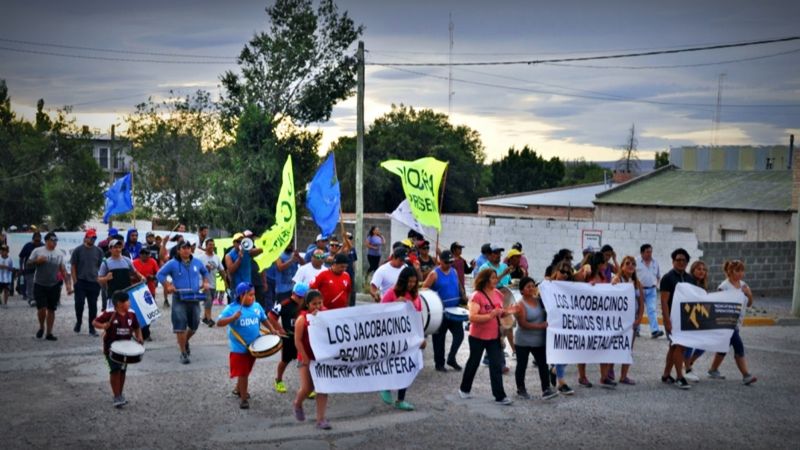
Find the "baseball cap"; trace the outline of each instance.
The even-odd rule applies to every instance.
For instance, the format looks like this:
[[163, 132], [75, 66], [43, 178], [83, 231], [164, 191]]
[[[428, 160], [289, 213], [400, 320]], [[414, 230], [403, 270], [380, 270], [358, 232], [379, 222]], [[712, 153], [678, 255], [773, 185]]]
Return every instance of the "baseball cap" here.
[[300, 282], [295, 284], [292, 290], [293, 293], [297, 295], [297, 296], [304, 297], [308, 291], [310, 289], [308, 284], [303, 282]]
[[492, 253], [499, 252], [501, 252], [505, 250], [503, 247], [498, 244], [493, 244], [490, 244], [490, 249]]
[[517, 249], [513, 248], [506, 254], [507, 259], [508, 258], [510, 258], [514, 256], [518, 256], [523, 254], [522, 252]]
[[110, 248], [114, 247], [118, 245], [122, 245], [123, 243], [121, 240], [117, 239], [113, 239], [109, 242], [108, 247]]
[[341, 253], [339, 253], [335, 255], [334, 260], [334, 264], [348, 264], [349, 260], [347, 256]]
[[175, 246], [179, 249], [187, 247], [192, 247], [193, 244], [186, 240], [184, 240], [180, 242]]
[[402, 244], [409, 248], [412, 248], [413, 246], [412, 241], [409, 239], [405, 239], [401, 241]]
[[114, 227], [110, 228], [109, 227], [108, 234], [109, 236], [113, 236], [119, 234], [119, 232], [117, 228], [112, 228]]
[[92, 238], [92, 237], [96, 238], [97, 236], [96, 230], [92, 228], [91, 228], [86, 231], [84, 238]]
[[451, 263], [454, 261], [454, 257], [451, 251], [449, 250], [445, 250], [440, 253], [440, 260], [445, 263]]
[[327, 241], [328, 239], [328, 237], [327, 236], [322, 234], [318, 234], [316, 237], [315, 241]]
[[465, 248], [465, 246], [461, 244], [457, 241], [455, 241], [450, 245], [450, 249], [451, 251], [455, 249], [456, 248]]
[[155, 235], [155, 233], [151, 231], [149, 231], [146, 233], [146, 237], [156, 236]]
[[236, 294], [237, 298], [241, 297], [252, 289], [253, 289], [253, 285], [251, 283], [247, 282], [241, 282], [237, 285], [236, 290]]
[[492, 245], [488, 243], [486, 243], [481, 246], [481, 250], [480, 250], [482, 254], [489, 253], [491, 253], [492, 249], [491, 250]]
[[395, 248], [392, 254], [392, 258], [404, 259], [406, 258], [408, 253], [406, 248], [402, 247], [398, 247], [396, 248]]
[[238, 241], [243, 239], [244, 237], [245, 236], [241, 233], [238, 232], [234, 234], [232, 238], [233, 241]]

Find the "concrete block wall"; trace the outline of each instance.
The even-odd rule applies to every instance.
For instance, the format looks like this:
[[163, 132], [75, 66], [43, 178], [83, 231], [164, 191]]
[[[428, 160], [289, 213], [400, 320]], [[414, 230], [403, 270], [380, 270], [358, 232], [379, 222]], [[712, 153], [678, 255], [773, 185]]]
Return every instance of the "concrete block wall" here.
[[746, 269], [745, 280], [756, 295], [782, 295], [791, 294], [793, 288], [795, 253], [795, 242], [789, 241], [782, 242], [726, 242], [700, 243], [704, 253], [703, 260], [708, 264], [710, 279], [709, 287], [713, 289], [725, 279], [722, 269], [725, 260], [732, 259], [741, 259], [745, 264]]
[[[615, 249], [619, 261], [626, 255], [638, 256], [640, 246], [644, 243], [650, 243], [654, 248], [654, 256], [661, 266], [664, 273], [671, 268], [670, 253], [676, 248], [681, 247], [686, 249], [694, 259], [702, 255], [696, 236], [690, 232], [674, 231], [672, 225], [628, 223], [619, 223], [543, 220], [539, 219], [509, 219], [454, 215], [442, 215], [442, 230], [439, 240], [441, 249], [448, 248], [453, 241], [458, 241], [465, 245], [464, 255], [467, 260], [473, 259], [479, 255], [481, 245], [488, 242], [497, 243], [509, 250], [514, 242], [520, 242], [530, 265], [530, 272], [537, 281], [541, 279], [554, 254], [561, 248], [567, 248], [573, 250], [575, 257], [580, 259], [582, 247], [582, 229], [598, 230], [602, 231], [602, 243], [611, 245]], [[391, 226], [392, 236], [405, 236], [409, 228], [399, 222], [392, 220]], [[437, 236], [431, 236], [430, 241], [435, 242]]]

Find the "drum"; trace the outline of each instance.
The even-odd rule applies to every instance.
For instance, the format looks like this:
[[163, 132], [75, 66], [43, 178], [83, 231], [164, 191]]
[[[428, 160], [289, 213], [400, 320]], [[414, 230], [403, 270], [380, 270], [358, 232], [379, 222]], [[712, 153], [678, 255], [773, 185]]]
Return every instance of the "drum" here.
[[435, 333], [440, 329], [444, 314], [444, 309], [440, 298], [436, 292], [428, 289], [426, 289], [419, 292], [422, 301], [421, 310], [424, 330], [426, 335], [430, 335]]
[[444, 317], [449, 320], [454, 321], [459, 321], [461, 322], [469, 320], [469, 312], [466, 308], [460, 307], [449, 307], [444, 309]]
[[112, 361], [122, 364], [132, 364], [140, 362], [145, 351], [144, 346], [132, 340], [113, 341], [110, 347], [109, 356]]
[[276, 353], [282, 349], [282, 345], [281, 338], [275, 335], [263, 335], [254, 340], [249, 346], [248, 349], [251, 355], [256, 358], [261, 358], [268, 357]]
[[[521, 299], [521, 295], [518, 290], [512, 290], [507, 287], [502, 287], [498, 289], [503, 295], [503, 307], [508, 308]], [[511, 330], [515, 327], [516, 323], [515, 317], [511, 315], [507, 315], [500, 318], [500, 323], [502, 331], [507, 331]]]

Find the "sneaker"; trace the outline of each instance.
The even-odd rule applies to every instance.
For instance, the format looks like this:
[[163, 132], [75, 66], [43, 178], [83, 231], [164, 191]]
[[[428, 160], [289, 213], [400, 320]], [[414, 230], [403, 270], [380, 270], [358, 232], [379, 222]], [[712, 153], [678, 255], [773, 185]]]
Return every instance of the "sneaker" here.
[[188, 364], [191, 362], [187, 353], [181, 353], [180, 358], [180, 362], [183, 364]]
[[81, 328], [81, 324], [80, 323], [76, 323], [74, 327], [73, 326], [73, 330], [75, 333], [79, 333]]
[[396, 401], [394, 405], [396, 409], [399, 409], [405, 411], [412, 411], [415, 409], [414, 405], [408, 402], [404, 401]]
[[117, 396], [113, 398], [113, 405], [114, 407], [119, 409], [120, 408], [125, 404], [121, 396]]
[[249, 409], [249, 401], [246, 399], [242, 399], [240, 402], [240, 409]]
[[325, 430], [329, 430], [332, 428], [328, 421], [324, 419], [321, 421], [317, 422], [316, 427], [318, 429]]
[[675, 383], [678, 388], [685, 390], [687, 390], [691, 388], [691, 386], [688, 382], [685, 377], [680, 377], [682, 378], [677, 379]]
[[651, 337], [652, 339], [656, 339], [664, 335], [664, 332], [660, 330], [658, 330], [656, 331], [651, 333]]
[[41, 339], [42, 338], [44, 334], [44, 330], [43, 329], [39, 329], [36, 333], [36, 337], [37, 339]]
[[631, 386], [636, 385], [636, 382], [632, 379], [628, 377], [624, 377], [620, 382], [620, 383]]
[[520, 399], [530, 400], [531, 398], [530, 394], [528, 392], [524, 391], [517, 391], [517, 397], [522, 398]]
[[559, 387], [558, 388], [558, 392], [563, 395], [572, 395], [574, 394], [574, 390], [570, 387], [565, 384]]
[[458, 392], [460, 398], [463, 399], [469, 399], [472, 397], [470, 393], [468, 392], [464, 392], [460, 390]]
[[315, 399], [317, 394], [316, 393], [315, 391], [311, 391], [308, 395], [307, 398], [310, 399]]
[[206, 318], [202, 318], [201, 322], [206, 325], [208, 325], [208, 319]]
[[124, 405], [128, 404], [128, 402], [126, 398], [122, 394], [119, 396]]
[[443, 366], [435, 366], [435, 370], [441, 372], [447, 372], [447, 369]]
[[553, 390], [552, 388], [548, 388], [547, 390], [543, 391], [542, 395], [542, 399], [544, 400], [548, 400], [553, 398], [557, 396], [558, 395], [558, 391]]
[[700, 378], [690, 370], [689, 370], [685, 372], [685, 377], [688, 381], [696, 383], [700, 381]]
[[668, 376], [662, 376], [661, 378], [661, 382], [665, 384], [674, 384], [676, 380], [670, 375], [666, 375]]
[[51, 334], [47, 334], [45, 338], [46, 340], [51, 341], [57, 341], [57, 337]]
[[586, 378], [579, 378], [578, 382], [580, 383], [578, 384], [586, 388], [590, 388], [594, 385]]
[[299, 422], [305, 421], [306, 417], [303, 409], [302, 406], [300, 407], [295, 407], [294, 410], [294, 415], [297, 421], [301, 421]]
[[451, 367], [456, 371], [460, 371], [459, 372], [463, 370], [462, 366], [461, 366], [455, 361], [450, 361], [446, 363], [448, 364], [447, 365]]
[[709, 370], [708, 373], [708, 378], [712, 379], [723, 380], [725, 379], [725, 375], [724, 377], [718, 370]]
[[748, 386], [751, 385], [757, 381], [757, 377], [751, 374], [748, 374], [743, 377], [743, 384]]
[[510, 405], [514, 402], [512, 400], [507, 397], [502, 398], [504, 399], [499, 400], [495, 400], [495, 403], [502, 405]]
[[274, 383], [274, 390], [278, 393], [286, 393], [287, 389], [284, 382], [281, 380], [276, 380]]
[[605, 378], [607, 379], [600, 380], [599, 384], [601, 388], [610, 389], [615, 389], [617, 385], [617, 383], [609, 378]]
[[387, 390], [384, 390], [380, 392], [380, 396], [383, 402], [387, 404], [387, 405], [391, 405], [395, 402], [394, 401], [392, 397], [391, 392]]
[[206, 325], [207, 323], [208, 327], [214, 327], [215, 325], [215, 321], [212, 319], [207, 319]]

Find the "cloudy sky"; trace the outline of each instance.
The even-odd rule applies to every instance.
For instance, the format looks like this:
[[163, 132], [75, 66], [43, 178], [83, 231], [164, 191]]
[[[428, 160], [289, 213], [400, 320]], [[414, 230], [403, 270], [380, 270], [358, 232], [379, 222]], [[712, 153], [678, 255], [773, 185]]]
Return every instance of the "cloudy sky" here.
[[[724, 73], [720, 127], [716, 138], [719, 144], [784, 144], [800, 127], [800, 41], [719, 50], [566, 64], [506, 65], [453, 67], [452, 121], [478, 130], [490, 159], [498, 158], [510, 147], [528, 145], [547, 156], [601, 160], [617, 159], [630, 125], [635, 123], [643, 160], [670, 146], [711, 144], [719, 75]], [[454, 27], [453, 62], [529, 60], [636, 52], [762, 40], [800, 35], [795, 19], [800, 15], [800, 2], [776, 1], [706, 0], [661, 2], [635, 0], [594, 2], [586, 1], [385, 1], [339, 0], [338, 5], [366, 28], [363, 38], [367, 51], [366, 125], [389, 110], [392, 103], [448, 112], [448, 67], [390, 67], [392, 63], [424, 62], [447, 63], [449, 46], [448, 17], [451, 13]], [[183, 94], [202, 88], [217, 93], [219, 74], [236, 66], [233, 59], [252, 34], [266, 27], [265, 1], [184, 0], [120, 2], [80, 0], [68, 1], [6, 1], [0, 19], [0, 77], [7, 81], [15, 111], [29, 118], [38, 97], [52, 107], [71, 104], [79, 122], [106, 131], [148, 97], [161, 98], [171, 89]], [[324, 131], [324, 150], [336, 137], [355, 133], [355, 97], [338, 104], [331, 121], [313, 126]], [[156, 61], [188, 60], [182, 56], [165, 57], [151, 53], [200, 56], [211, 64], [164, 64]], [[68, 47], [80, 47], [110, 50], [105, 52]]]

